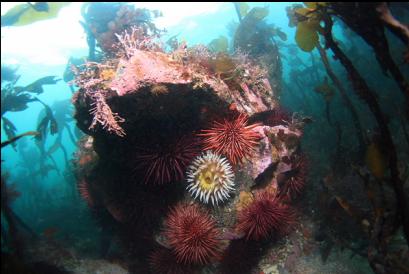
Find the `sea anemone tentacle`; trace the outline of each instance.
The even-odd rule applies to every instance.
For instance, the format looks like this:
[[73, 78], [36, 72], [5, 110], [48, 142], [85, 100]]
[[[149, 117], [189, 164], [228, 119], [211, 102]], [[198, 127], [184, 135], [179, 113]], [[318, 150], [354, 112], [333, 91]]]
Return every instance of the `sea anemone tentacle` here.
[[187, 180], [189, 184], [187, 187], [188, 192], [196, 199], [198, 199], [204, 203], [209, 203], [210, 200], [213, 206], [221, 201], [227, 200], [230, 196], [230, 194], [234, 189], [234, 174], [230, 165], [227, 159], [211, 151], [207, 151], [196, 158], [188, 168], [187, 175]]

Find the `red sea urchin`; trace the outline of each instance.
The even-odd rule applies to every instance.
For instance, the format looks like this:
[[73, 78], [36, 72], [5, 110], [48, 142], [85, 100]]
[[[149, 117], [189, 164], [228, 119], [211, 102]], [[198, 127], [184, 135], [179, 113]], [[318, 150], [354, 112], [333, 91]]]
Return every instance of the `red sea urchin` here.
[[95, 204], [94, 198], [92, 196], [89, 183], [85, 178], [83, 178], [77, 182], [77, 188], [79, 193], [83, 200], [87, 203], [89, 207], [93, 207]]
[[168, 243], [176, 257], [178, 263], [187, 264], [205, 264], [209, 263], [210, 259], [220, 256], [219, 237], [219, 232], [213, 219], [206, 213], [200, 210], [197, 205], [187, 205], [179, 204], [171, 210], [165, 221], [165, 233]]
[[240, 114], [237, 118], [231, 121], [225, 119], [223, 123], [218, 122], [214, 122], [214, 126], [210, 129], [202, 130], [203, 133], [199, 134], [199, 136], [205, 137], [204, 142], [205, 145], [204, 150], [212, 150], [219, 154], [225, 155], [231, 162], [234, 165], [241, 163], [243, 158], [249, 158], [255, 147], [258, 143], [257, 141], [260, 137], [258, 133], [253, 129], [262, 124], [257, 124], [247, 125], [248, 119], [246, 115]]
[[186, 167], [189, 165], [193, 158], [199, 154], [200, 150], [195, 142], [187, 138], [180, 138], [175, 142], [170, 144], [164, 145], [161, 144], [154, 148], [144, 149], [140, 149], [135, 159], [136, 166], [135, 170], [143, 170], [144, 174], [144, 183], [151, 182], [157, 184], [162, 184], [174, 181], [179, 181], [183, 179]]
[[279, 125], [285, 125], [291, 122], [292, 119], [291, 116], [288, 111], [280, 107], [276, 107], [276, 108], [270, 111], [269, 110], [269, 114], [265, 120], [265, 125], [272, 127]]
[[153, 251], [149, 257], [149, 261], [150, 267], [153, 273], [168, 274], [191, 274], [193, 271], [192, 267], [188, 265], [183, 265], [177, 262], [174, 255], [171, 250], [164, 248]]
[[283, 204], [277, 196], [266, 191], [261, 193], [256, 194], [254, 201], [238, 213], [238, 222], [237, 229], [246, 235], [246, 239], [260, 240], [269, 236], [273, 232], [281, 233], [286, 231], [290, 225], [294, 223], [295, 213], [289, 205]]
[[306, 181], [307, 173], [307, 162], [305, 156], [301, 155], [302, 156], [298, 156], [292, 160], [291, 170], [279, 175], [278, 178], [280, 193], [279, 191], [279, 196], [291, 199], [299, 195], [304, 187]]

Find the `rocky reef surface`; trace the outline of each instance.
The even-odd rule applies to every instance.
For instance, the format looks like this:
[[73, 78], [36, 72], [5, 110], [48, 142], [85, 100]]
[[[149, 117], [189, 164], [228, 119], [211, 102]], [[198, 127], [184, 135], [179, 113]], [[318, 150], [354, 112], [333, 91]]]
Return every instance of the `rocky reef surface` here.
[[[158, 271], [169, 268], [168, 273], [183, 273], [208, 269], [217, 269], [232, 274], [242, 260], [251, 261], [245, 264], [249, 271], [255, 267], [267, 247], [295, 229], [297, 225], [297, 209], [292, 205], [305, 186], [307, 162], [299, 147], [303, 126], [308, 120], [296, 114], [291, 116], [280, 108], [275, 98], [278, 91], [272, 89], [270, 83], [280, 79], [270, 79], [267, 69], [255, 63], [251, 57], [239, 51], [233, 55], [212, 52], [204, 46], [187, 47], [183, 42], [173, 51], [167, 52], [149, 36], [142, 37], [139, 29], [133, 28], [118, 38], [115, 55], [100, 62], [90, 62], [76, 69], [75, 83], [80, 88], [73, 97], [77, 126], [89, 135], [80, 142], [76, 163], [79, 190], [103, 227], [110, 227], [122, 240], [122, 247], [133, 267]], [[236, 253], [237, 246], [246, 251]]]

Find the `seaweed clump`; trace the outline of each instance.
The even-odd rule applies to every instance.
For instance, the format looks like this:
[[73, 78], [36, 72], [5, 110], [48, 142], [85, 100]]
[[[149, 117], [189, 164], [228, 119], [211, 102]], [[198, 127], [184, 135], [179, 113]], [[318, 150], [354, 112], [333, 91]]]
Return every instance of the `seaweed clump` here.
[[[367, 251], [357, 250], [346, 243], [348, 248], [367, 258], [373, 270], [377, 273], [402, 272], [405, 268], [404, 263], [399, 264], [395, 263], [401, 260], [400, 255], [395, 251], [390, 239], [398, 235], [400, 226], [407, 244], [409, 241], [409, 206], [405, 192], [403, 179], [398, 168], [397, 150], [388, 124], [388, 120], [381, 106], [377, 94], [360, 73], [351, 59], [340, 46], [333, 33], [334, 19], [339, 19], [372, 47], [379, 65], [385, 73], [390, 73], [402, 92], [407, 106], [409, 91], [408, 82], [392, 59], [391, 54], [385, 32], [387, 28], [406, 45], [408, 40], [408, 28], [392, 16], [387, 3], [383, 2], [372, 3], [308, 2], [305, 6], [295, 5], [288, 9], [290, 23], [297, 26], [296, 40], [299, 47], [305, 51], [311, 51], [317, 47], [322, 58], [328, 74], [338, 87], [348, 107], [353, 115], [357, 133], [361, 143], [361, 149], [364, 142], [356, 112], [350, 100], [346, 97], [345, 92], [330, 67], [324, 50], [330, 49], [336, 58], [345, 69], [353, 88], [355, 95], [367, 105], [376, 122], [377, 128], [376, 141], [372, 141], [368, 146], [366, 159], [370, 174], [366, 174], [361, 170], [356, 171], [365, 187], [367, 197], [366, 201], [371, 204], [373, 210], [369, 213], [355, 208], [352, 202], [335, 194], [337, 206], [346, 211], [355, 221], [361, 229], [358, 237], [368, 239], [362, 246]], [[321, 47], [319, 39], [322, 36], [325, 47]], [[362, 216], [371, 215], [370, 221]], [[331, 191], [331, 187], [326, 186], [327, 190]], [[379, 184], [380, 180], [386, 184]], [[393, 197], [388, 194], [393, 193]]]

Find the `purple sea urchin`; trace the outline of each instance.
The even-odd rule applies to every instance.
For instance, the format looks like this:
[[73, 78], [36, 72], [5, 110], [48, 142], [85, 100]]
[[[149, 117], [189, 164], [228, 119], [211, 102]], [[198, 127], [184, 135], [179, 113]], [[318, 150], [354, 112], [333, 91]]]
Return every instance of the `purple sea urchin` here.
[[223, 157], [211, 151], [208, 151], [197, 157], [188, 168], [187, 175], [187, 180], [189, 183], [187, 189], [195, 199], [199, 198], [201, 202], [207, 203], [211, 201], [213, 205], [217, 205], [219, 201], [222, 201], [230, 197], [230, 193], [234, 188], [234, 175], [231, 167], [226, 158]]

